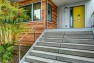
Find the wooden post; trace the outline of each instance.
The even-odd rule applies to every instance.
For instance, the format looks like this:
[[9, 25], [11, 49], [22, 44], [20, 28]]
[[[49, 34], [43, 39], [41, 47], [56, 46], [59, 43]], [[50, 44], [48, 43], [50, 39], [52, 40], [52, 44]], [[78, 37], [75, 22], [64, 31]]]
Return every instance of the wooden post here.
[[42, 21], [43, 19], [45, 29], [47, 29], [47, 0], [42, 0]]

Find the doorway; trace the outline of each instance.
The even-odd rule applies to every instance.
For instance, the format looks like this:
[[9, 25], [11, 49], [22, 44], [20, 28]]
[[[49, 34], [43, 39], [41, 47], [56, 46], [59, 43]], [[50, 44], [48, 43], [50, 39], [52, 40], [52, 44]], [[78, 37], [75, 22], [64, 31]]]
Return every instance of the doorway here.
[[70, 27], [73, 28], [85, 28], [85, 6], [84, 5], [82, 6], [71, 7], [70, 9]]

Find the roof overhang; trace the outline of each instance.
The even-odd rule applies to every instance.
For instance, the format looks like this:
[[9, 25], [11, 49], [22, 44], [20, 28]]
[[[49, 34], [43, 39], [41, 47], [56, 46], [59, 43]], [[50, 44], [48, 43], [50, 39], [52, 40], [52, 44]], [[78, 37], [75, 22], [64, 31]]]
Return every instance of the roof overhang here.
[[85, 1], [87, 0], [51, 0], [58, 6], [69, 4], [78, 2]]

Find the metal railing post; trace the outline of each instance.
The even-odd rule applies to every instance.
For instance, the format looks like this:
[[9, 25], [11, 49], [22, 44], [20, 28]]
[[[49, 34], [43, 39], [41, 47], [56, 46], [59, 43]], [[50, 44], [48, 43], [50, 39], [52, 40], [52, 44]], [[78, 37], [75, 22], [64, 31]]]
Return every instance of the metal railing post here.
[[19, 61], [20, 63], [21, 55], [21, 51], [20, 40], [19, 42]]
[[34, 29], [34, 41], [36, 41], [36, 28], [39, 23], [39, 21], [36, 25], [29, 29], [27, 33], [23, 36], [22, 35], [22, 39], [21, 37], [18, 42], [19, 52], [19, 63], [21, 59], [21, 40], [30, 32]]
[[36, 25], [34, 28], [34, 43], [36, 40]]

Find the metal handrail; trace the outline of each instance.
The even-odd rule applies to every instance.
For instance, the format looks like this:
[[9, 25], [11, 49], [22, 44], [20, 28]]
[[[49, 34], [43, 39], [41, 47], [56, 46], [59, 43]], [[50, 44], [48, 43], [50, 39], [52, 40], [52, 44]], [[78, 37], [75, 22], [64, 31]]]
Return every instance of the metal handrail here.
[[21, 48], [21, 45], [20, 44], [22, 39], [30, 32], [34, 29], [34, 42], [35, 40], [35, 34], [37, 25], [41, 22], [39, 22], [31, 28], [29, 30], [21, 39], [19, 39], [18, 43], [19, 41], [19, 61], [20, 63], [21, 55], [21, 50], [20, 52]]
[[[91, 17], [91, 26], [93, 34], [93, 39], [94, 37], [94, 14], [92, 14]], [[94, 12], [93, 11], [93, 13], [94, 13]]]

